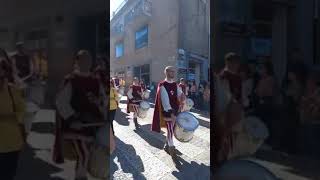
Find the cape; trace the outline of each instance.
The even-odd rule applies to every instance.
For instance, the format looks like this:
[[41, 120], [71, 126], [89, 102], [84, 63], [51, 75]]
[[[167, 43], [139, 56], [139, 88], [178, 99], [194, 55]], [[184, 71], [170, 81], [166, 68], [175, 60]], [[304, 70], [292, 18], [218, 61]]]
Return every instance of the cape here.
[[155, 105], [153, 119], [151, 129], [153, 131], [160, 133], [161, 129], [161, 128], [166, 126], [164, 121], [163, 116], [161, 112], [162, 112], [161, 98], [160, 87], [162, 86], [162, 82], [161, 81], [158, 85], [156, 94]]

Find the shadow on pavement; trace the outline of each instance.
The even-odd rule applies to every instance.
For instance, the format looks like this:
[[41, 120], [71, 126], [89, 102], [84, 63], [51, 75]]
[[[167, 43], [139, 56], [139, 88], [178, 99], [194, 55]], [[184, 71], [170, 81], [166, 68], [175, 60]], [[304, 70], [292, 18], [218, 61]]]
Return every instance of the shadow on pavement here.
[[200, 119], [198, 119], [199, 123], [199, 125], [207, 128], [210, 128], [210, 122], [205, 121]]
[[189, 163], [179, 156], [177, 156], [177, 160], [178, 160], [180, 164], [178, 169], [180, 170], [178, 171], [173, 171], [172, 174], [173, 175], [178, 179], [210, 179], [210, 167], [203, 164], [199, 164], [193, 161], [190, 162], [192, 163]]
[[320, 162], [318, 161], [313, 160], [309, 159], [308, 160], [304, 158], [290, 157], [274, 152], [270, 152], [261, 150], [256, 153], [256, 157], [257, 159], [266, 161], [274, 163], [281, 165], [286, 166], [286, 171], [293, 174], [307, 178], [314, 179], [319, 179], [320, 177], [319, 166], [320, 168]]
[[[159, 149], [162, 149], [163, 148], [165, 143], [162, 141], [156, 138], [151, 136], [148, 132], [142, 129], [137, 129], [139, 130], [135, 130], [133, 131], [137, 134], [149, 144], [149, 145]], [[163, 136], [164, 139], [165, 137], [161, 134], [159, 134], [159, 136]]]
[[[128, 144], [126, 144], [122, 141], [120, 139], [116, 138], [116, 148], [115, 152], [111, 155], [110, 164], [110, 179], [114, 179], [117, 175], [116, 171], [120, 169], [119, 168], [115, 161], [116, 156], [117, 160], [120, 164], [120, 166], [123, 172], [132, 174], [133, 179], [136, 180], [146, 180], [142, 173], [143, 172], [145, 171], [143, 163], [140, 157], [140, 156], [137, 155], [135, 150], [133, 146]], [[118, 178], [124, 179], [127, 177], [119, 177]]]
[[51, 179], [58, 180], [63, 180], [63, 179], [56, 177], [50, 177], [50, 174], [54, 174], [64, 170], [62, 169], [49, 164], [46, 162], [40, 159], [35, 156], [35, 149], [33, 149], [29, 146], [26, 147], [26, 148], [21, 154], [17, 172], [17, 176], [15, 180], [24, 180], [28, 179], [33, 180], [53, 180]]
[[127, 118], [128, 114], [127, 114], [123, 112], [119, 109], [116, 111], [116, 116], [115, 121], [119, 123], [121, 125], [125, 126], [129, 126], [129, 120]]

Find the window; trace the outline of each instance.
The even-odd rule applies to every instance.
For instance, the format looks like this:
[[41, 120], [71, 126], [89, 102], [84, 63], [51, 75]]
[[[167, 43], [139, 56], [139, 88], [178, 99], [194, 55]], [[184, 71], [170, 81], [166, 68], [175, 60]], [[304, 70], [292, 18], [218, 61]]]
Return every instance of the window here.
[[116, 46], [116, 50], [115, 48], [116, 52], [115, 55], [116, 53], [116, 58], [122, 57], [124, 54], [124, 45], [122, 41], [121, 43], [117, 43]]
[[143, 48], [141, 47], [147, 46], [148, 42], [148, 26], [144, 26], [144, 27], [137, 31], [136, 30], [135, 37], [135, 48], [138, 49]]
[[141, 80], [143, 80], [146, 86], [150, 85], [150, 64], [145, 64], [145, 65], [134, 67], [134, 77], [138, 77]]

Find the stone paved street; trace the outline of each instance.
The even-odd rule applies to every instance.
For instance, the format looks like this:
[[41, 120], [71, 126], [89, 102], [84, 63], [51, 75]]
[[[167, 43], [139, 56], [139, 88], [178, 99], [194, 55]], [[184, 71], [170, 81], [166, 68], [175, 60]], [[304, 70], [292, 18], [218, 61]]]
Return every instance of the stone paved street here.
[[138, 119], [141, 128], [136, 130], [130, 116], [126, 112], [126, 98], [123, 98], [120, 104], [121, 109], [117, 113], [116, 122], [114, 122], [115, 133], [117, 137], [116, 140], [117, 149], [111, 158], [111, 176], [117, 180], [121, 179], [148, 180], [194, 179], [205, 180], [210, 178], [210, 131], [209, 127], [210, 119], [195, 113], [196, 116], [199, 120], [200, 124], [199, 128], [195, 131], [195, 137], [188, 143], [181, 143], [174, 139], [175, 146], [182, 154], [179, 159], [182, 164], [180, 171], [175, 167], [170, 156], [162, 149], [165, 141], [166, 130], [161, 134], [151, 132], [150, 129], [153, 113], [153, 108], [149, 110], [148, 115], [146, 119]]
[[[52, 160], [52, 149], [54, 142], [54, 129], [55, 111], [43, 109], [39, 111], [36, 115], [32, 125], [32, 130], [28, 137], [28, 145], [23, 152], [22, 152], [16, 180], [74, 180], [74, 172], [75, 162], [66, 160], [64, 164], [59, 165], [55, 164]], [[91, 177], [89, 174], [89, 180], [96, 180], [98, 179]]]

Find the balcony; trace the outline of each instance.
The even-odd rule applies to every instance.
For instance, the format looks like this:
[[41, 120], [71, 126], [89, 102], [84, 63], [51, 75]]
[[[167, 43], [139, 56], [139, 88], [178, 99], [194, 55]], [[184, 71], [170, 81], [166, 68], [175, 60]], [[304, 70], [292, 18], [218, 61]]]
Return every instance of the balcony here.
[[124, 25], [121, 23], [119, 23], [111, 27], [110, 34], [111, 32], [111, 36], [123, 36], [124, 34]]
[[139, 19], [143, 21], [148, 20], [151, 16], [151, 1], [149, 0], [138, 0], [136, 4], [133, 7], [124, 17], [124, 21], [125, 25], [131, 24], [135, 22], [136, 19]]

